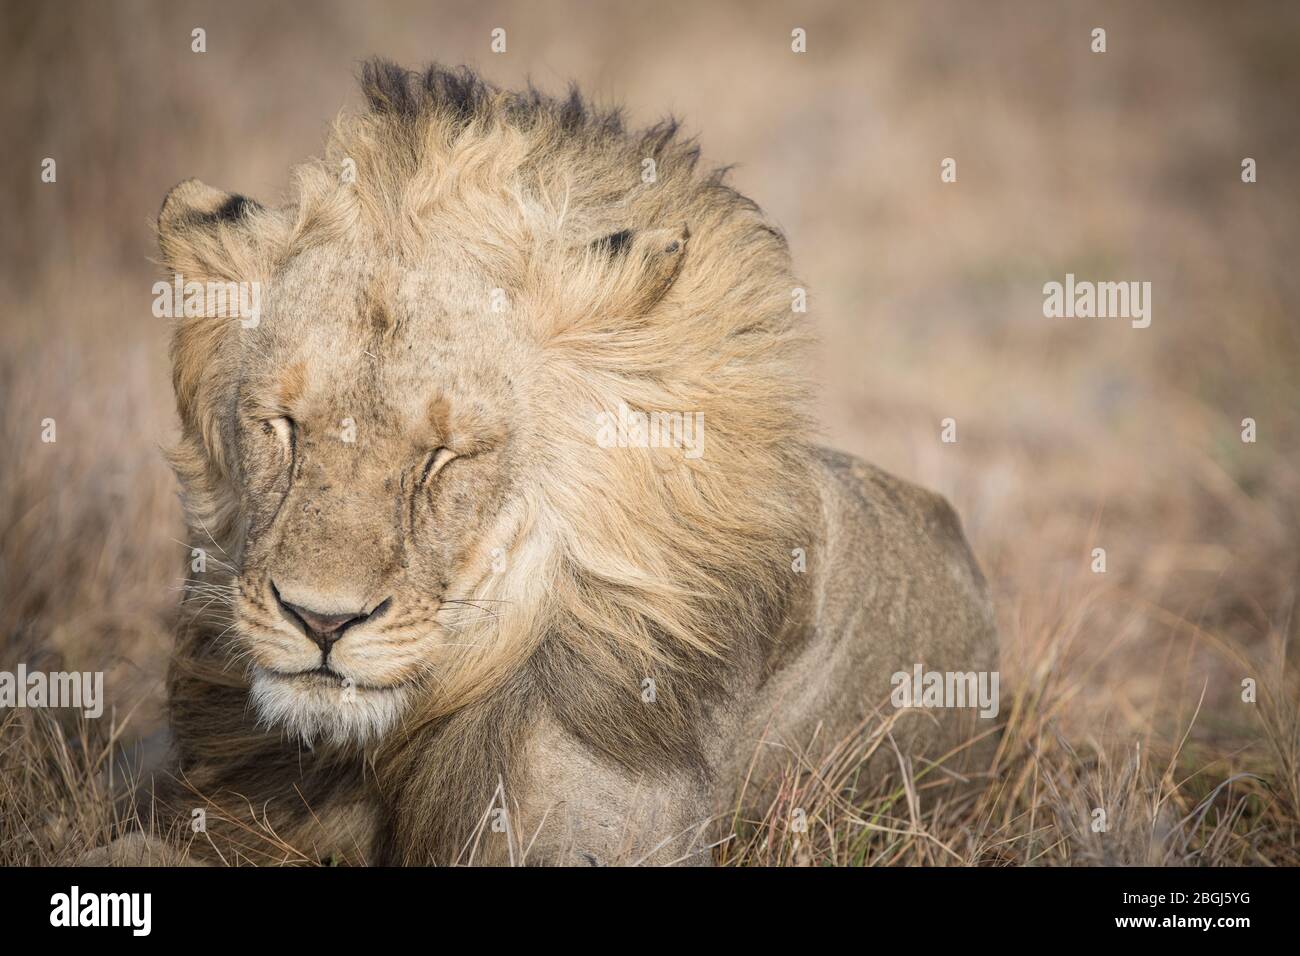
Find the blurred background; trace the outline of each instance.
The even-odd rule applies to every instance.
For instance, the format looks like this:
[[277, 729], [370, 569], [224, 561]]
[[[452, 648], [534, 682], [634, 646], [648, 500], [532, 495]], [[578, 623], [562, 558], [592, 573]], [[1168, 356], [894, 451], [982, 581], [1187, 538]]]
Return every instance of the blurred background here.
[[[953, 3], [177, 2], [4, 2], [0, 90], [9, 137], [0, 157], [4, 188], [0, 262], [0, 665], [102, 670], [125, 739], [158, 725], [172, 620], [188, 558], [173, 481], [158, 450], [176, 434], [163, 321], [152, 317], [153, 219], [167, 189], [187, 176], [274, 203], [286, 190], [290, 166], [318, 152], [335, 113], [354, 106], [360, 58], [377, 53], [409, 66], [468, 63], [500, 86], [531, 81], [553, 93], [575, 80], [598, 103], [621, 103], [638, 126], [674, 113], [787, 234], [821, 345], [813, 360], [825, 440], [951, 497], [994, 589], [1004, 633], [1004, 686], [1070, 675], [1052, 718], [1084, 738], [1155, 734], [1246, 759], [1263, 740], [1253, 709], [1240, 701], [1242, 677], [1287, 683], [1279, 656], [1298, 636], [1293, 609], [1300, 572], [1300, 188], [1300, 5], [1282, 2]], [[1152, 282], [1152, 326], [1134, 330], [1126, 319], [1044, 319], [1042, 286], [1071, 272], [1082, 280]], [[791, 29], [807, 30], [807, 53], [791, 53]], [[1241, 182], [1242, 158], [1257, 160], [1258, 183]], [[957, 443], [940, 442], [942, 419], [957, 421]], [[1092, 28], [1106, 29], [1106, 53], [1090, 52]], [[1240, 441], [1244, 417], [1257, 420], [1258, 442]], [[490, 52], [493, 28], [507, 30], [507, 52]], [[956, 159], [957, 182], [941, 183], [940, 162]], [[45, 157], [57, 160], [57, 182], [40, 181]], [[206, 30], [206, 53], [191, 52], [191, 30]], [[57, 442], [41, 442], [44, 418], [56, 419]], [[1093, 548], [1106, 548], [1106, 573], [1093, 573]]]

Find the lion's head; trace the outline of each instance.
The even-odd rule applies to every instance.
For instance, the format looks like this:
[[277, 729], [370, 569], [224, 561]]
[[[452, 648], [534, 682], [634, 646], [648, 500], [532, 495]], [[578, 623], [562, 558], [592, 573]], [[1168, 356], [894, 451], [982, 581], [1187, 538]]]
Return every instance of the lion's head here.
[[194, 614], [219, 606], [194, 654], [217, 654], [248, 683], [260, 719], [304, 738], [360, 743], [382, 740], [398, 721], [446, 714], [499, 685], [546, 641], [602, 681], [636, 688], [645, 674], [702, 673], [711, 662], [753, 649], [780, 604], [792, 548], [801, 546], [812, 492], [798, 485], [808, 447], [798, 366], [797, 291], [783, 240], [754, 205], [697, 166], [697, 150], [668, 123], [637, 134], [577, 99], [498, 91], [465, 71], [413, 74], [377, 61], [364, 69], [367, 112], [338, 120], [323, 159], [297, 169], [289, 201], [276, 208], [188, 181], [171, 191], [158, 218], [163, 261], [186, 282], [249, 284], [257, 315], [177, 308], [173, 376], [184, 434], [171, 459], [181, 480], [193, 544], [209, 556]]

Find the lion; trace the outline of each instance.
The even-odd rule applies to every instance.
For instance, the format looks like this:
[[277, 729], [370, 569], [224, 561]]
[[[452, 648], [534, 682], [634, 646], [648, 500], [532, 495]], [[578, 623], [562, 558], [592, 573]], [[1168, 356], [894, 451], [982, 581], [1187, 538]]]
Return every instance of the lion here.
[[[191, 856], [229, 862], [339, 861], [396, 864], [704, 864], [738, 801], [757, 800], [786, 767], [842, 740], [882, 732], [912, 760], [941, 760], [973, 732], [970, 709], [897, 708], [898, 674], [992, 670], [998, 643], [988, 589], [951, 506], [942, 498], [816, 443], [810, 414], [806, 318], [784, 235], [667, 121], [638, 132], [573, 91], [567, 98], [497, 88], [466, 68], [411, 72], [379, 59], [363, 66], [364, 110], [337, 119], [322, 158], [295, 169], [290, 199], [276, 207], [188, 180], [169, 191], [157, 220], [162, 262], [180, 280], [256, 292], [257, 316], [212, 309], [176, 317], [171, 352], [181, 437], [170, 453], [197, 562], [167, 681], [173, 747], [152, 811], [189, 834]], [[875, 773], [897, 771], [896, 755], [880, 756]]]

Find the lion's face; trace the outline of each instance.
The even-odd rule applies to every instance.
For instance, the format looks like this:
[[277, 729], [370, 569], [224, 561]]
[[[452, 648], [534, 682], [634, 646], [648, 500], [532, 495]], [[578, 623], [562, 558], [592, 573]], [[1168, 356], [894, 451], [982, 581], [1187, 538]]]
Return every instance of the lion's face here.
[[518, 460], [529, 444], [512, 426], [518, 419], [510, 371], [529, 357], [504, 322], [477, 332], [472, 353], [454, 332], [461, 323], [483, 324], [481, 314], [458, 314], [451, 302], [468, 300], [445, 279], [386, 263], [378, 266], [323, 250], [300, 255], [264, 292], [265, 304], [258, 328], [242, 330], [234, 435], [245, 545], [233, 599], [234, 640], [251, 665], [254, 704], [266, 722], [284, 725], [306, 738], [369, 740], [384, 734], [423, 679], [437, 679], [440, 653], [476, 620], [494, 614], [493, 605], [472, 600], [484, 578], [504, 562], [511, 543], [510, 498], [520, 491]]
[[[620, 707], [670, 740], [679, 708], [662, 703], [647, 719], [639, 695], [647, 675], [706, 672], [729, 638], [765, 633], [783, 592], [791, 547], [804, 545], [804, 503], [790, 494], [808, 462], [802, 379], [793, 372], [804, 341], [791, 304], [797, 288], [781, 234], [716, 174], [696, 173], [697, 149], [666, 124], [631, 137], [613, 114], [587, 113], [579, 102], [500, 93], [432, 70], [416, 89], [411, 76], [388, 68], [372, 78], [369, 113], [340, 120], [321, 159], [297, 168], [289, 203], [268, 207], [189, 179], [170, 191], [159, 216], [159, 244], [168, 269], [188, 279], [260, 283], [260, 321], [251, 328], [217, 313], [176, 316], [172, 370], [183, 433], [170, 458], [181, 482], [191, 541], [222, 562], [198, 582], [179, 657], [214, 663], [225, 686], [247, 665], [255, 710], [263, 722], [307, 739], [376, 742], [418, 703], [420, 722], [453, 713], [528, 668], [557, 694], [554, 707], [587, 707], [586, 725], [607, 727], [613, 745], [635, 733], [610, 718]], [[589, 690], [559, 695], [557, 674], [582, 674]]]

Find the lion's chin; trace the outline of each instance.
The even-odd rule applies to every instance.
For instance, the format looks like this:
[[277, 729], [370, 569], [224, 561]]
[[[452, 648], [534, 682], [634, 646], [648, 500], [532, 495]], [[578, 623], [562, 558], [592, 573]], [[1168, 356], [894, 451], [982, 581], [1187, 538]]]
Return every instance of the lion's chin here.
[[407, 703], [410, 687], [401, 685], [390, 688], [374, 688], [349, 686], [313, 676], [303, 677], [285, 676], [253, 665], [250, 698], [260, 723], [271, 728], [281, 728], [310, 746], [322, 743], [337, 745], [365, 745], [381, 740], [396, 723]]

